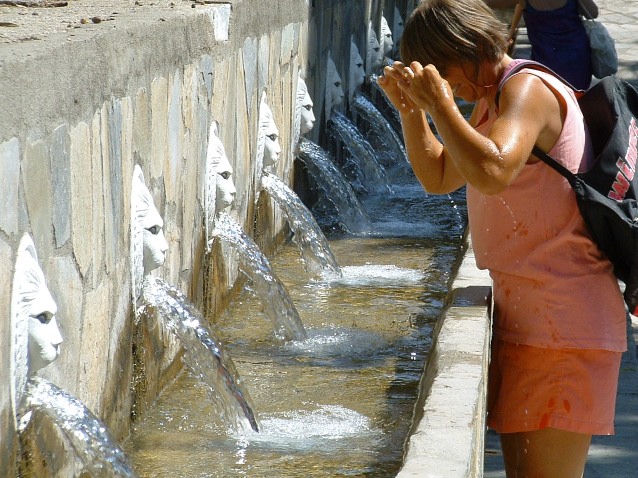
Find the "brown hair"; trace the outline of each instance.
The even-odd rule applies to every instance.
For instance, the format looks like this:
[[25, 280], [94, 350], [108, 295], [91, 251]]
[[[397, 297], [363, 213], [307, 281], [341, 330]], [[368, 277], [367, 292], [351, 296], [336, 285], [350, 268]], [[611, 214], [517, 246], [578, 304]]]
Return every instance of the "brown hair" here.
[[432, 64], [443, 73], [448, 65], [459, 66], [469, 63], [476, 67], [485, 60], [496, 62], [500, 60], [508, 47], [508, 27], [495, 17], [491, 9], [481, 0], [422, 0], [406, 23], [400, 43], [401, 60], [407, 64], [413, 61], [418, 61], [423, 65]]

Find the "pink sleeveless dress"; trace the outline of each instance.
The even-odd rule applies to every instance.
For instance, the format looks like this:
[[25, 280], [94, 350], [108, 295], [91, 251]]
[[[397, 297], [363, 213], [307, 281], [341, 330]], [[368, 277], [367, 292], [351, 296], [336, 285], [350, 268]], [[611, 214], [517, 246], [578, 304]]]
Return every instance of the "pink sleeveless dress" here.
[[[597, 349], [621, 352], [626, 350], [626, 313], [621, 293], [610, 263], [592, 241], [579, 212], [574, 194], [566, 180], [543, 162], [526, 164], [514, 182], [499, 195], [484, 195], [468, 184], [467, 199], [472, 241], [478, 268], [489, 270], [492, 278], [495, 307], [493, 333], [495, 338], [512, 343], [551, 349], [568, 348]], [[572, 171], [577, 171], [592, 155], [589, 138], [573, 93], [553, 76], [536, 70], [525, 69], [516, 74], [532, 74], [542, 79], [566, 105], [566, 116], [563, 129], [557, 142], [549, 153]], [[487, 137], [498, 114], [483, 99], [477, 103], [477, 118], [487, 118], [475, 129]]]

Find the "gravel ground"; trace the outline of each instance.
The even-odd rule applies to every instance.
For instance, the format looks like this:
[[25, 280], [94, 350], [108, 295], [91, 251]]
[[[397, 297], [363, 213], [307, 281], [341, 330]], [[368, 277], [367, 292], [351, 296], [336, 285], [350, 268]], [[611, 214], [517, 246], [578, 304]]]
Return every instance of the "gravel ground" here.
[[190, 10], [206, 3], [216, 3], [212, 1], [177, 0], [14, 0], [0, 0], [0, 48], [5, 44], [27, 44], [42, 41], [63, 35], [62, 40], [71, 41], [90, 31], [97, 32], [116, 27], [136, 16], [155, 18], [159, 21], [173, 14]]

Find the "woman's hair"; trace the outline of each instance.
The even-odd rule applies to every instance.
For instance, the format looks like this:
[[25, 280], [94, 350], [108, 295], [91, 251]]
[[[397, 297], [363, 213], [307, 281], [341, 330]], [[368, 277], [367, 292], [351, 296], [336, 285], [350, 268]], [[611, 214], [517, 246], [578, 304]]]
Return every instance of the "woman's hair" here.
[[432, 64], [443, 73], [448, 65], [459, 66], [470, 63], [476, 67], [485, 60], [495, 62], [499, 61], [507, 50], [508, 44], [508, 33], [506, 25], [494, 16], [491, 9], [481, 0], [422, 0], [406, 22], [400, 43], [401, 60], [407, 64], [417, 60], [423, 65]]

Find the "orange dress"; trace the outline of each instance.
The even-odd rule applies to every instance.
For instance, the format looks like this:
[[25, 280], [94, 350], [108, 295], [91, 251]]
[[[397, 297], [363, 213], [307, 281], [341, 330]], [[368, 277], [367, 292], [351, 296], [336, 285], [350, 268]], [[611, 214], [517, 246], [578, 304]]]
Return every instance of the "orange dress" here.
[[[626, 313], [620, 290], [611, 265], [591, 240], [579, 212], [574, 194], [566, 180], [543, 162], [525, 165], [511, 185], [500, 195], [487, 196], [468, 185], [467, 200], [473, 245], [478, 267], [489, 269], [493, 280], [494, 312], [492, 351], [488, 378], [487, 425], [500, 433], [535, 431], [548, 427], [585, 434], [613, 434], [616, 393], [622, 352], [626, 350]], [[540, 77], [554, 92], [566, 108], [565, 124], [556, 144], [549, 153], [573, 171], [589, 161], [592, 154], [588, 136], [573, 93], [552, 76], [536, 70], [521, 70]], [[487, 136], [497, 114], [484, 101], [477, 104], [477, 118], [486, 118], [475, 129]]]
[[[543, 162], [526, 165], [510, 186], [501, 194], [488, 196], [467, 185], [468, 212], [473, 246], [478, 268], [489, 270], [492, 278], [495, 307], [493, 337], [509, 342], [544, 348], [567, 348], [598, 349], [621, 352], [626, 351], [626, 314], [623, 299], [611, 264], [592, 241], [577, 207], [574, 193], [566, 180]], [[592, 156], [588, 135], [573, 93], [553, 76], [533, 69], [525, 69], [516, 74], [528, 73], [540, 77], [567, 106], [564, 127], [556, 144], [549, 153], [574, 172]], [[475, 128], [486, 137], [498, 113], [488, 110], [486, 100], [477, 104], [479, 118], [488, 118]]]

